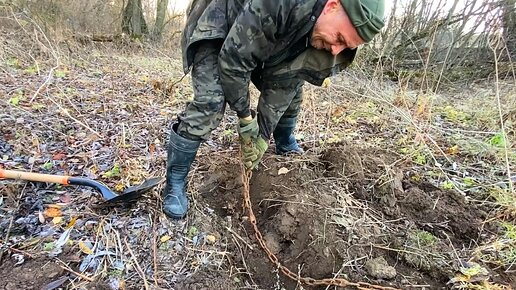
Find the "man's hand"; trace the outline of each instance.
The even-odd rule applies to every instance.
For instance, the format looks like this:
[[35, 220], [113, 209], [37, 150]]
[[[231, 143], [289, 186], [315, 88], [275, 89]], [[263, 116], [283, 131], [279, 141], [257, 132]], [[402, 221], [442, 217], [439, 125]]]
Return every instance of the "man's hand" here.
[[268, 147], [267, 142], [260, 136], [257, 138], [253, 138], [250, 143], [245, 143], [241, 142], [242, 146], [243, 154], [244, 164], [247, 170], [252, 170], [258, 165], [262, 158], [264, 153]]
[[243, 153], [244, 164], [247, 170], [251, 170], [255, 168], [257, 164], [261, 161], [262, 156], [268, 147], [267, 141], [264, 140], [259, 133], [259, 127], [256, 118], [242, 118], [239, 125], [238, 130], [240, 138], [240, 141]]

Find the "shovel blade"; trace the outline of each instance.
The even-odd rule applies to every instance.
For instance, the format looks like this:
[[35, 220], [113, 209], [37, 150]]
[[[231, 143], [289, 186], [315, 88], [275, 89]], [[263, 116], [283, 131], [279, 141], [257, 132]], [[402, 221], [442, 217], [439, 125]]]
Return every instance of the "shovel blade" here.
[[142, 195], [161, 183], [165, 179], [161, 177], [156, 177], [147, 180], [141, 184], [134, 186], [128, 188], [121, 194], [113, 198], [106, 200], [106, 203], [125, 203], [130, 202], [142, 196]]

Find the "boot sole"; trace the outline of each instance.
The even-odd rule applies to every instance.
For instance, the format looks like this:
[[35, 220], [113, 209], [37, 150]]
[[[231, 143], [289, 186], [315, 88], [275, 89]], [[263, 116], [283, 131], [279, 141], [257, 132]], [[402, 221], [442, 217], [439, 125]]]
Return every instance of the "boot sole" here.
[[171, 218], [174, 219], [178, 220], [183, 219], [184, 219], [185, 216], [186, 218], [186, 213], [182, 215], [174, 214], [172, 214], [165, 212], [165, 216], [166, 215]]

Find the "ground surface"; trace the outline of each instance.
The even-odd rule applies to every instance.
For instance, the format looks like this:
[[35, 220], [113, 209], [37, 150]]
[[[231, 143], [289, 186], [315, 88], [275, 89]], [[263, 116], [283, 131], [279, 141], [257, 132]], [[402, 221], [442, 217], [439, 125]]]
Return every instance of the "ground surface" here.
[[[514, 227], [514, 196], [509, 191], [507, 167], [514, 172], [516, 161], [512, 110], [515, 90], [513, 83], [505, 81], [502, 93], [509, 143], [503, 146], [496, 142], [497, 131], [493, 88], [491, 79], [478, 84], [459, 84], [438, 95], [421, 94], [386, 81], [373, 81], [356, 71], [335, 78], [322, 89], [306, 85], [304, 107], [296, 134], [307, 153], [300, 156], [276, 156], [273, 142], [260, 167], [251, 175], [250, 188], [252, 205], [266, 245], [282, 264], [305, 278], [339, 278], [406, 289], [497, 287], [489, 289], [509, 289], [516, 286], [516, 231]], [[100, 208], [101, 197], [89, 188], [0, 180], [0, 237], [1, 247], [0, 289], [236, 289], [316, 289], [288, 279], [275, 268], [257, 242], [243, 205], [243, 187], [234, 115], [230, 113], [209, 141], [202, 145], [188, 180], [192, 207], [186, 221], [170, 221], [159, 208], [162, 185], [128, 207]], [[167, 136], [170, 125], [192, 95], [188, 77], [180, 83], [181, 65], [178, 55], [166, 57], [156, 51], [131, 48], [131, 52], [92, 45], [67, 47], [70, 54], [60, 51], [59, 63], [39, 50], [6, 40], [0, 75], [0, 166], [7, 169], [90, 177], [120, 190], [154, 176], [164, 176]], [[29, 56], [46, 55], [47, 61], [36, 65]]]

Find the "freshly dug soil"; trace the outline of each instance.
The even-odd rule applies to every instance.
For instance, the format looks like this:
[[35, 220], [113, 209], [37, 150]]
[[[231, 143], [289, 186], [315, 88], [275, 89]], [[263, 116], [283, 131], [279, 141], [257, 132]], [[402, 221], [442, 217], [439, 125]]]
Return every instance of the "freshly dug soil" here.
[[49, 283], [59, 279], [63, 276], [69, 274], [61, 268], [58, 264], [52, 261], [46, 256], [41, 257], [37, 257], [33, 259], [28, 258], [20, 265], [15, 265], [18, 261], [12, 258], [4, 260], [0, 268], [0, 289], [11, 290], [19, 290], [40, 289]]
[[[294, 162], [295, 157], [275, 157], [265, 160], [263, 167], [253, 172], [250, 191], [254, 212], [258, 221], [258, 226], [268, 247], [278, 258], [281, 263], [302, 276], [318, 279], [336, 277], [402, 288], [412, 285], [427, 285], [431, 288], [442, 287], [456, 274], [461, 265], [456, 255], [485, 238], [481, 233], [482, 223], [486, 216], [485, 211], [468, 203], [464, 197], [451, 191], [444, 191], [430, 184], [414, 182], [407, 173], [409, 164], [398, 160], [398, 156], [382, 150], [364, 149], [342, 144], [326, 150], [310, 161]], [[240, 235], [248, 239], [253, 248], [242, 246], [244, 256], [238, 260], [247, 267], [250, 283], [266, 289], [272, 289], [279, 286], [294, 290], [298, 282], [289, 280], [276, 269], [256, 242], [253, 231], [242, 211], [242, 185], [238, 170], [229, 172], [226, 168], [238, 168], [236, 164], [221, 163], [210, 169], [213, 174], [208, 174], [201, 194], [205, 202], [222, 217], [231, 216], [234, 222], [233, 229], [242, 229]], [[390, 280], [368, 271], [367, 262], [381, 256], [393, 270], [387, 275]]]

